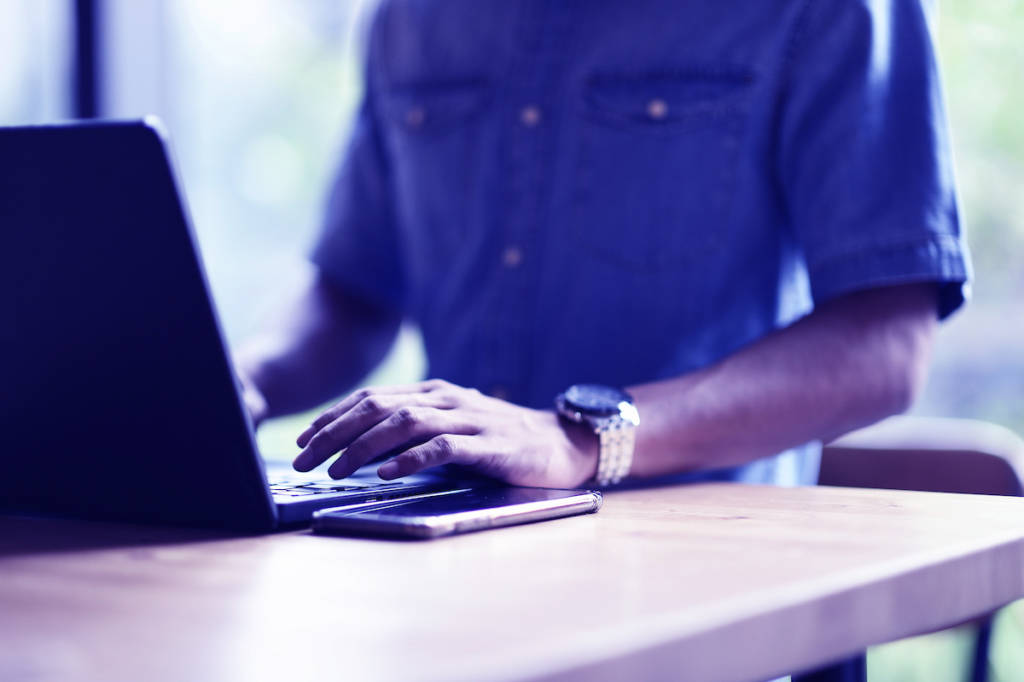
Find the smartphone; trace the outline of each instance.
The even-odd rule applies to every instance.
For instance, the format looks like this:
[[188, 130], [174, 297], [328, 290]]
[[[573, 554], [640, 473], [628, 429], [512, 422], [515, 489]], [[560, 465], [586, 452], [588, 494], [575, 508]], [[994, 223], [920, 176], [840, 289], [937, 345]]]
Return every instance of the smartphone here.
[[601, 508], [602, 494], [596, 491], [508, 487], [488, 487], [484, 488], [467, 488], [433, 493], [402, 499], [324, 509], [314, 513], [312, 527], [315, 532], [323, 533], [399, 537], [424, 539], [594, 512]]

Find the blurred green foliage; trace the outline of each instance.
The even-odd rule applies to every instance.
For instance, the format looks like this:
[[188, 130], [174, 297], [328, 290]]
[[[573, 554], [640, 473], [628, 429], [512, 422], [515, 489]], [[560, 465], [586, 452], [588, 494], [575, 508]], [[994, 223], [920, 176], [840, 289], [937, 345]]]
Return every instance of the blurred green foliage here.
[[[973, 299], [964, 311], [956, 315], [941, 334], [931, 384], [917, 411], [938, 415], [979, 418], [1001, 423], [1024, 435], [1024, 0], [940, 0], [937, 42], [951, 125], [962, 212], [972, 250], [976, 276]], [[872, 682], [949, 681], [968, 680], [974, 639], [972, 628], [965, 627], [881, 646], [869, 651], [869, 678]], [[1002, 610], [996, 620], [990, 655], [991, 682], [1024, 682], [1024, 601]]]
[[1017, 301], [1024, 292], [1024, 88], [1024, 4], [1019, 0], [948, 0], [942, 2], [938, 30], [938, 44], [947, 93], [963, 209], [978, 271], [976, 289], [979, 303]]
[[954, 158], [961, 198], [961, 212], [973, 255], [975, 278], [972, 301], [945, 325], [940, 335], [929, 387], [914, 411], [930, 415], [979, 418], [1000, 423], [1024, 435], [1024, 215], [1024, 3], [1020, 0], [940, 0], [937, 41], [952, 131]]

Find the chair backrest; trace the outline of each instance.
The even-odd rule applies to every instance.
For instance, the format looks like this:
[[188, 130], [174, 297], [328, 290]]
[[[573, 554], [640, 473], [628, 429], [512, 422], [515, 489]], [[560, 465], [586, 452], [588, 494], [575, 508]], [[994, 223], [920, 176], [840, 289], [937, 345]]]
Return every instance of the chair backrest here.
[[824, 446], [819, 485], [1021, 496], [1024, 492], [1024, 440], [1009, 429], [980, 420], [898, 416], [848, 434]]

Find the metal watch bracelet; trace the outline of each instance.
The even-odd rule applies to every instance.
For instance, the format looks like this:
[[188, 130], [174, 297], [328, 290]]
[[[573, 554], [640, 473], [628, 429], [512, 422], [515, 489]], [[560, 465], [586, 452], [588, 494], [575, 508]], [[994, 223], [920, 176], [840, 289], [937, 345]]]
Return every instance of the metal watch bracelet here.
[[636, 428], [639, 423], [639, 416], [634, 405], [622, 402], [619, 414], [596, 426], [595, 431], [599, 438], [600, 444], [599, 462], [594, 481], [600, 487], [617, 484], [627, 476], [631, 468], [635, 446]]

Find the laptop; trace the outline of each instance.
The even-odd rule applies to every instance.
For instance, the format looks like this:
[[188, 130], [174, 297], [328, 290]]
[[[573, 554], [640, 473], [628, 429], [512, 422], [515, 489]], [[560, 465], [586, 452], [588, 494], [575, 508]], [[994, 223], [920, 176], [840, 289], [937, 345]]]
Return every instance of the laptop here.
[[464, 483], [429, 472], [386, 483], [368, 469], [342, 481], [292, 471], [282, 480], [269, 480], [241, 397], [158, 119], [140, 121], [87, 123], [0, 129], [0, 429], [3, 488], [0, 512], [222, 528], [258, 532], [309, 520], [316, 509], [465, 488]]

